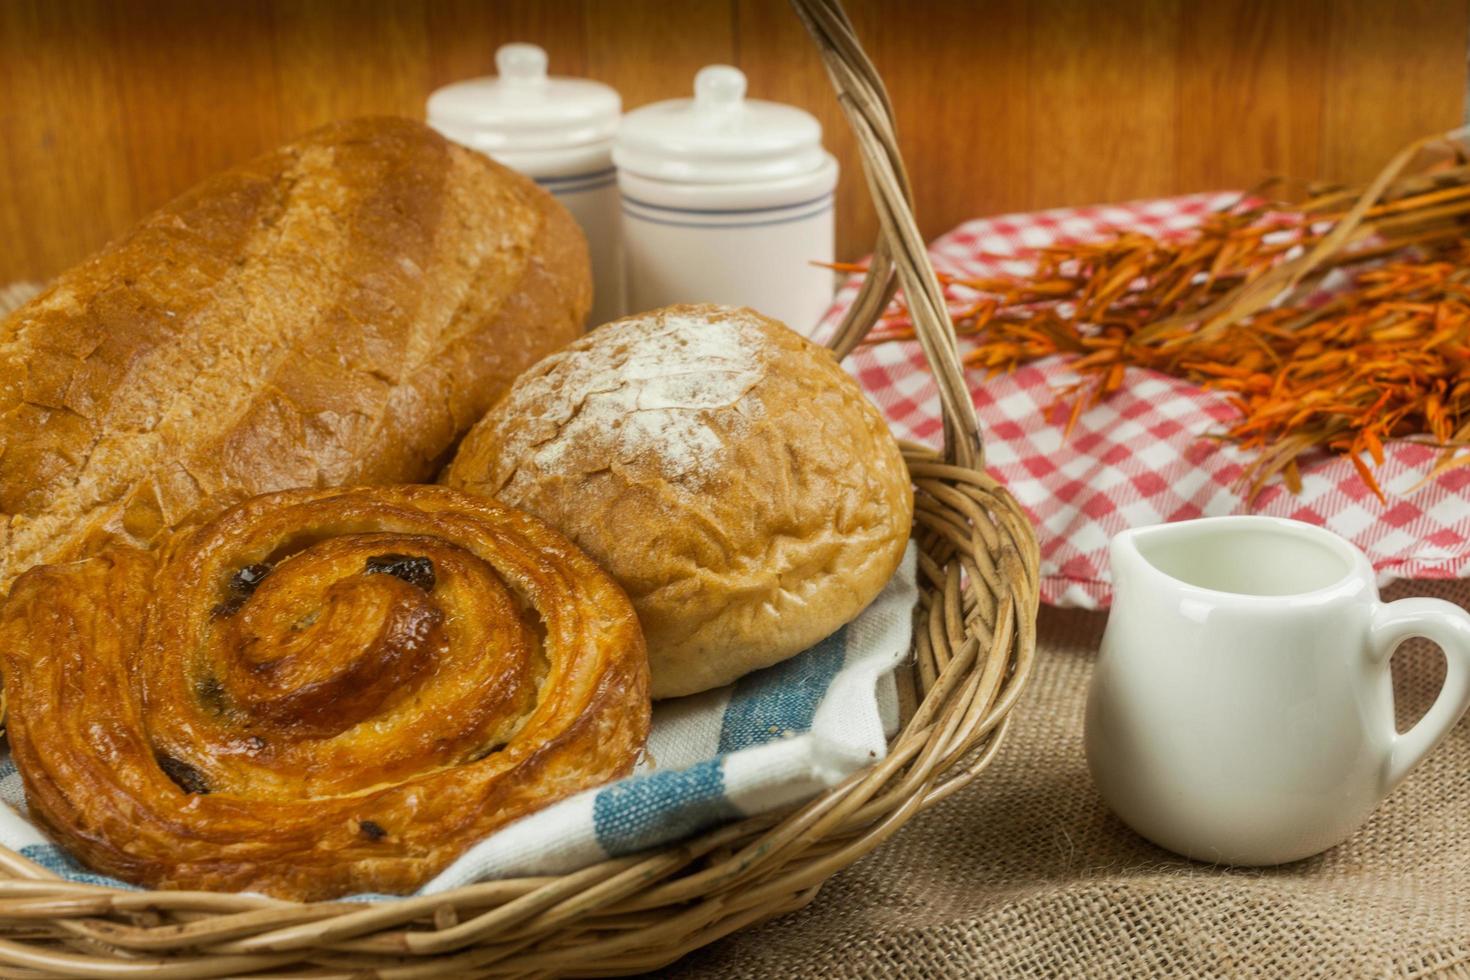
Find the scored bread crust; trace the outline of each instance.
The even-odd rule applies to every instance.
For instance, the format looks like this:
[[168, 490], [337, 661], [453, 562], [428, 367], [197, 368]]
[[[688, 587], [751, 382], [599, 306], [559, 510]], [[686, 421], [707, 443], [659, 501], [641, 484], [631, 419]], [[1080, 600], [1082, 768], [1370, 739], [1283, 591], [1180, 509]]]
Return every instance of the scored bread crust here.
[[0, 323], [0, 592], [30, 565], [72, 559], [110, 541], [146, 546], [170, 529], [207, 519], [249, 496], [288, 487], [401, 482], [431, 479], [459, 437], [526, 366], [580, 334], [591, 291], [585, 240], [566, 211], [531, 181], [406, 119], [370, 118], [333, 124], [204, 182], [158, 211]]
[[879, 593], [900, 562], [913, 519], [912, 487], [898, 447], [880, 415], [828, 352], [753, 310], [683, 305], [614, 321], [532, 367], [465, 439], [442, 481], [452, 486], [495, 497], [538, 516], [565, 534], [607, 568], [631, 596], [648, 640], [654, 697], [671, 697], [709, 689], [805, 650], [848, 622]]

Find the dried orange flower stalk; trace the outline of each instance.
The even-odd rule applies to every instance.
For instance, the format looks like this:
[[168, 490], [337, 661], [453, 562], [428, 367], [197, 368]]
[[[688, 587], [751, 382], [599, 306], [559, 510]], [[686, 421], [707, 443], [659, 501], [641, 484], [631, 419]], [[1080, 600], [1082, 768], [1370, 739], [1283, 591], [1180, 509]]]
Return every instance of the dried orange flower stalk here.
[[[1298, 204], [1243, 204], [1210, 216], [1194, 231], [1168, 240], [1128, 231], [1096, 243], [1062, 244], [1037, 251], [1031, 274], [968, 279], [942, 275], [958, 333], [973, 340], [965, 362], [995, 374], [1052, 354], [1070, 355], [1081, 380], [1058, 395], [1070, 405], [1069, 432], [1083, 409], [1118, 390], [1130, 365], [1161, 371], [1229, 394], [1241, 417], [1222, 435], [1257, 453], [1244, 476], [1252, 496], [1279, 474], [1294, 491], [1300, 488], [1298, 458], [1322, 450], [1349, 455], [1367, 486], [1384, 498], [1367, 460], [1382, 465], [1384, 441], [1411, 438], [1443, 449], [1435, 472], [1470, 460], [1470, 397], [1470, 169], [1460, 148], [1437, 138], [1407, 146], [1367, 189], [1319, 191]], [[890, 312], [868, 342], [913, 337], [901, 305]], [[1401, 174], [1432, 143], [1449, 152], [1408, 178]], [[1332, 269], [1343, 269], [1349, 282], [1324, 298], [1318, 288]]]

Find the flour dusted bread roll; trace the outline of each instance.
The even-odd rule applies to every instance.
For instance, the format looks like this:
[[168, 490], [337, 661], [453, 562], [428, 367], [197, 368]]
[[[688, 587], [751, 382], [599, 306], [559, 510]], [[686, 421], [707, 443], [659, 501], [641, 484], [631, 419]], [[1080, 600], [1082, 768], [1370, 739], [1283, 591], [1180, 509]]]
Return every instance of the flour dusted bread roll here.
[[126, 236], [59, 279], [46, 291], [0, 324], [0, 591], [28, 566], [75, 557], [110, 539], [144, 546], [175, 526], [204, 520], [250, 495], [287, 487], [416, 481], [432, 477], [455, 442], [524, 367], [578, 335], [591, 297], [585, 242], [568, 213], [531, 182], [409, 120], [382, 118], [337, 123], [205, 182], [146, 219]]
[[912, 520], [912, 488], [899, 449], [878, 413], [829, 353], [753, 310], [682, 305], [615, 321], [532, 367], [466, 438], [443, 480], [528, 510], [563, 532], [607, 568], [631, 596], [647, 638], [655, 698], [707, 690], [802, 651], [850, 620], [877, 595], [899, 564]]

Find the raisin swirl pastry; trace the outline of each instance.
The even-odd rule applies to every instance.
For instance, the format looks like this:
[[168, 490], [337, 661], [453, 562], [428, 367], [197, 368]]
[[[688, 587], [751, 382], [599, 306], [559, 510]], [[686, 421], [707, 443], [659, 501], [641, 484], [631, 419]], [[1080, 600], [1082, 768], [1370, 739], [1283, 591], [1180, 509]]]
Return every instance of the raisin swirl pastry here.
[[88, 867], [154, 887], [257, 891], [311, 901], [360, 891], [411, 892], [489, 832], [527, 813], [630, 771], [649, 727], [648, 667], [641, 631], [626, 595], [588, 557], [537, 519], [495, 502], [442, 487], [407, 487], [288, 491], [251, 499], [193, 532], [180, 532], [154, 552], [120, 546], [81, 562], [35, 568], [20, 578], [0, 613], [0, 641], [11, 700], [11, 742], [33, 816]]

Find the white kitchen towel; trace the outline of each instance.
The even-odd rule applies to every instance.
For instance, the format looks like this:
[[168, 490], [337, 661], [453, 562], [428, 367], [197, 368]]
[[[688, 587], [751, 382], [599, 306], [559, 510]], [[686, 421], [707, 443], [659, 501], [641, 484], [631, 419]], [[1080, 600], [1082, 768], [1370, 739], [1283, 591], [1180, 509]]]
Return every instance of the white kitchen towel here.
[[[566, 873], [605, 859], [668, 843], [737, 818], [763, 813], [807, 799], [884, 756], [899, 713], [892, 671], [909, 653], [916, 596], [915, 549], [911, 543], [898, 572], [877, 599], [851, 623], [800, 655], [714, 691], [655, 704], [647, 754], [633, 774], [617, 782], [585, 792], [511, 824], [475, 845], [421, 890], [430, 894], [477, 881], [509, 876]], [[0, 762], [0, 843], [72, 881], [128, 887], [112, 879], [89, 873], [27, 820], [22, 781], [6, 750]]]

